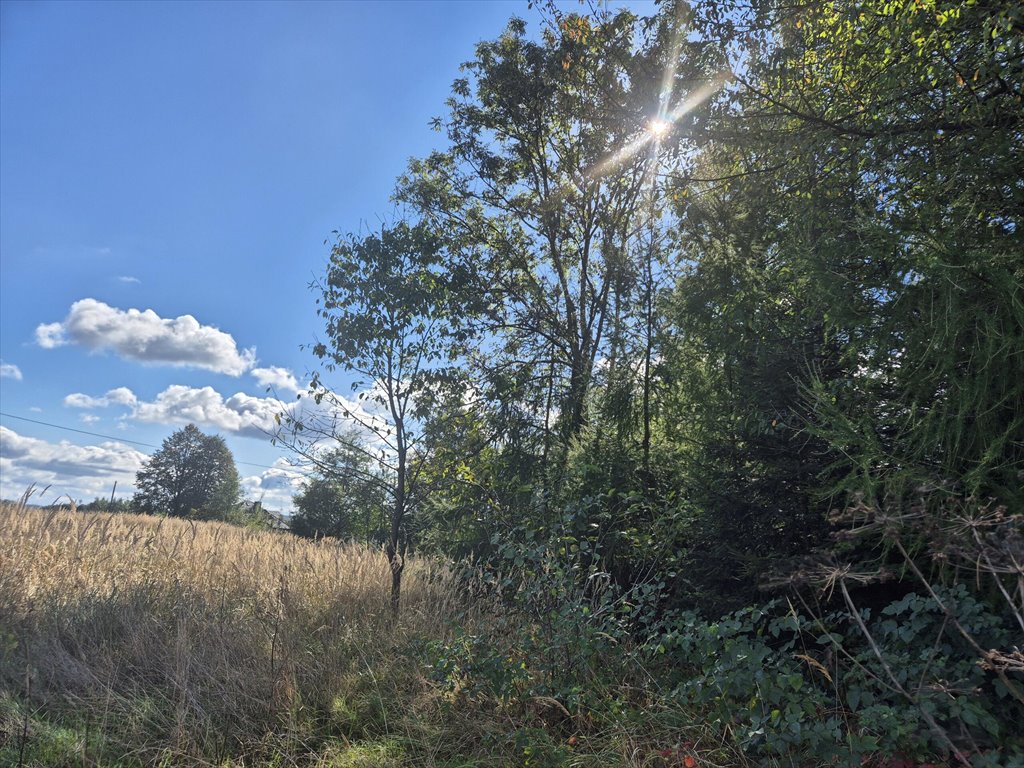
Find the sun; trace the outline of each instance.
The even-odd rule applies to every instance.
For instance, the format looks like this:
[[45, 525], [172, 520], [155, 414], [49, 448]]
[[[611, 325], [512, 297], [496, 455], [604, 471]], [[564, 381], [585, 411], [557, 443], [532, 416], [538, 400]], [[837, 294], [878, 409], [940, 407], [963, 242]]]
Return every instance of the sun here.
[[660, 118], [653, 118], [648, 122], [647, 130], [650, 135], [655, 141], [659, 141], [665, 137], [671, 129], [672, 125], [670, 121]]

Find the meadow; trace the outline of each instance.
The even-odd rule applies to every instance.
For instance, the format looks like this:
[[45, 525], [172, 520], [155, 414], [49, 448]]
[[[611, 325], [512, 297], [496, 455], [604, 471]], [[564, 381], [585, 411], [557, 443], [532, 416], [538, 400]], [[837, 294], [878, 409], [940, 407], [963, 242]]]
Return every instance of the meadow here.
[[[493, 694], [454, 668], [482, 638], [508, 631], [508, 617], [485, 599], [467, 600], [446, 565], [412, 557], [406, 567], [402, 614], [393, 619], [388, 606], [388, 565], [381, 552], [332, 540], [310, 541], [280, 532], [259, 532], [214, 522], [41, 509], [6, 503], [0, 511], [0, 764], [46, 766], [230, 766], [267, 765], [354, 766], [683, 765], [696, 760], [681, 742], [707, 739], [710, 729], [681, 721], [679, 711], [640, 712], [642, 677], [607, 693], [610, 701], [633, 700], [634, 709], [612, 708], [608, 719], [582, 718], [551, 696]], [[515, 661], [523, 682], [529, 675], [525, 658]]]
[[[437, 140], [395, 178], [393, 215], [325, 241], [330, 258], [311, 283], [319, 327], [307, 389], [285, 368], [263, 368], [214, 325], [165, 339], [165, 329], [200, 323], [191, 315], [139, 325], [133, 312], [83, 297], [62, 322], [37, 325], [35, 342], [155, 363], [278, 380], [306, 394], [275, 416], [274, 443], [311, 472], [294, 502], [293, 532], [338, 539], [301, 540], [285, 532], [255, 531], [269, 516], [239, 510], [241, 482], [223, 438], [202, 435], [199, 425], [247, 436], [271, 414], [249, 395], [187, 388], [224, 412], [174, 398], [61, 393], [65, 405], [124, 407], [116, 419], [169, 426], [196, 412], [205, 420], [172, 434], [137, 476], [130, 508], [153, 517], [5, 505], [0, 513], [0, 766], [295, 766], [451, 768], [694, 768], [703, 767], [1024, 768], [1024, 17], [1020, 1], [666, 2], [636, 13], [624, 4], [536, 1], [534, 21], [516, 17], [475, 46], [431, 124]], [[198, 337], [227, 343], [229, 365], [210, 365]], [[241, 332], [254, 313], [226, 313], [220, 301], [210, 317]], [[174, 453], [194, 459], [190, 478], [165, 459]], [[88, 306], [118, 321], [82, 321]], [[220, 299], [207, 290], [172, 303]], [[383, 541], [384, 552], [340, 540]]]

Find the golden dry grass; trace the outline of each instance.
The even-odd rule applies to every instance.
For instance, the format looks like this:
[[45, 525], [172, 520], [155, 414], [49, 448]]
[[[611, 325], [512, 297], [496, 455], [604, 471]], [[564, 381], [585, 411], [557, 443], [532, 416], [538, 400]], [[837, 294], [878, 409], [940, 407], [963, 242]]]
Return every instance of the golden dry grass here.
[[329, 735], [346, 740], [384, 723], [389, 711], [380, 678], [416, 681], [415, 668], [393, 675], [404, 659], [396, 650], [419, 637], [443, 637], [456, 602], [448, 571], [431, 561], [410, 559], [405, 572], [402, 616], [394, 623], [388, 610], [389, 566], [380, 552], [331, 540], [313, 542], [278, 532], [254, 532], [223, 524], [146, 517], [43, 510], [8, 503], [0, 509], [0, 677], [0, 692], [7, 692], [7, 722], [0, 722], [0, 733], [12, 734], [22, 727], [9, 704], [15, 696], [55, 718], [76, 723], [82, 760], [89, 765], [91, 750], [111, 750], [141, 763], [202, 764], [230, 757], [260, 761], [260, 755], [310, 753]]
[[[601, 716], [567, 710], [559, 702], [534, 690], [550, 671], [543, 659], [522, 656], [516, 640], [538, 629], [496, 604], [472, 609], [444, 564], [410, 557], [404, 576], [402, 615], [395, 621], [389, 607], [390, 572], [382, 552], [330, 540], [313, 542], [279, 532], [255, 532], [223, 524], [128, 515], [43, 510], [20, 504], [0, 504], [0, 764], [50, 766], [310, 766], [314, 768], [477, 768], [619, 766], [623, 768], [669, 768], [657, 749], [684, 737], [697, 742], [708, 729], [692, 726], [685, 713], [659, 702], [647, 672], [607, 689], [597, 673], [581, 676], [579, 686], [600, 686], [590, 698], [619, 701]], [[519, 659], [539, 669], [521, 696], [509, 698], [487, 693], [488, 665]], [[478, 686], [439, 683], [433, 664], [476, 664], [470, 645], [481, 653]], [[612, 682], [616, 665], [610, 657], [600, 671]], [[730, 766], [744, 764], [735, 752], [728, 750]]]
[[[212, 603], [234, 600], [247, 604], [315, 612], [341, 611], [364, 622], [384, 614], [390, 577], [387, 562], [378, 551], [330, 539], [313, 542], [284, 533], [252, 531], [216, 522], [194, 523], [185, 520], [136, 515], [49, 511], [8, 504], [0, 507], [0, 592], [7, 600], [7, 609], [25, 610], [34, 602], [104, 599], [140, 588], [151, 590], [171, 587], [192, 592]], [[437, 616], [439, 604], [452, 596], [443, 589], [448, 580], [446, 571], [430, 561], [411, 559], [404, 575], [403, 600], [409, 612]]]

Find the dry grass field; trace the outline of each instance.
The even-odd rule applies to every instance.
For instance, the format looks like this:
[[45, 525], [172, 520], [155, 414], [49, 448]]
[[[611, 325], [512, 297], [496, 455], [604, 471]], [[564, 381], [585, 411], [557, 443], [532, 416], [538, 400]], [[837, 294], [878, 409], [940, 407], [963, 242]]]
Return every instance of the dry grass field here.
[[[388, 567], [381, 553], [332, 541], [309, 542], [283, 533], [254, 532], [227, 525], [137, 516], [41, 510], [7, 503], [0, 514], [0, 762], [49, 765], [196, 764], [291, 762], [317, 754], [332, 765], [359, 764], [359, 749], [348, 749], [349, 759], [331, 758], [328, 741], [343, 747], [373, 731], [395, 732], [387, 718], [401, 718], [403, 729], [414, 728], [417, 717], [434, 715], [409, 710], [421, 691], [394, 691], [395, 685], [417, 686], [422, 680], [400, 649], [417, 638], [443, 636], [456, 603], [446, 569], [415, 559], [407, 564], [402, 619], [393, 625], [387, 609]], [[368, 764], [389, 765], [386, 743], [376, 745]]]
[[[544, 692], [544, 669], [558, 668], [557, 655], [579, 653], [572, 644], [544, 649], [555, 661], [520, 652], [516, 643], [538, 631], [536, 625], [461, 593], [448, 567], [426, 559], [409, 559], [404, 576], [402, 615], [394, 620], [389, 609], [390, 572], [382, 552], [331, 540], [313, 542], [282, 532], [258, 532], [223, 524], [131, 515], [54, 511], [4, 503], [0, 508], [0, 766], [309, 766], [313, 768], [550, 768], [596, 766], [655, 768], [691, 767], [689, 753], [663, 757], [669, 745], [705, 741], [719, 760], [702, 759], [701, 765], [744, 765], [745, 761], [720, 731], [698, 724], [677, 708], [651, 705], [656, 682], [642, 667], [638, 675], [619, 679], [612, 658], [579, 677], [581, 695], [601, 704], [602, 717], [570, 711]], [[464, 674], [503, 687], [505, 694], [461, 680]]]

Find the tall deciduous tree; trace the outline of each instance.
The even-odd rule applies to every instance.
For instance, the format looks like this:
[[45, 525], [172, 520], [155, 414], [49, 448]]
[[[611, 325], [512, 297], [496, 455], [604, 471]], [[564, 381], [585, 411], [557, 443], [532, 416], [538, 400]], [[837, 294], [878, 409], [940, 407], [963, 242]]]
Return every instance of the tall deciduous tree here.
[[232, 455], [222, 437], [203, 434], [195, 425], [190, 424], [169, 436], [136, 476], [137, 491], [132, 506], [141, 511], [152, 514], [163, 514], [174, 517], [195, 517], [201, 519], [229, 519], [238, 509], [240, 501], [239, 477]]
[[1013, 509], [1021, 504], [1020, 468], [1024, 459], [1024, 333], [1021, 206], [1024, 147], [1024, 31], [1018, 3], [928, 2], [798, 3], [754, 2], [723, 10], [720, 4], [697, 3], [704, 34], [735, 50], [736, 83], [724, 110], [712, 121], [696, 172], [678, 180], [682, 246], [696, 265], [679, 287], [672, 315], [680, 355], [671, 365], [678, 380], [675, 438], [691, 470], [691, 496], [700, 506], [697, 542], [723, 554], [694, 564], [729, 582], [745, 561], [753, 577], [767, 560], [808, 550], [821, 535], [827, 509], [857, 494], [904, 509], [924, 491], [936, 499], [948, 493], [999, 499]]
[[[713, 63], [696, 55], [680, 55], [686, 43], [679, 32], [674, 44], [637, 47], [640, 30], [637, 17], [625, 12], [596, 18], [559, 14], [538, 41], [527, 34], [525, 23], [514, 18], [500, 39], [479, 44], [476, 59], [463, 66], [468, 76], [455, 82], [447, 116], [436, 123], [450, 141], [447, 150], [413, 162], [397, 194], [450, 235], [452, 252], [471, 265], [479, 298], [475, 315], [485, 343], [474, 357], [481, 385], [503, 419], [502, 444], [536, 455], [540, 483], [557, 487], [571, 445], [585, 428], [597, 371], [603, 362], [626, 368], [644, 355], [650, 316], [643, 311], [651, 248], [643, 236], [656, 212], [649, 195], [654, 167], [648, 127], [668, 94], [681, 101], [712, 79]], [[666, 63], [674, 53], [684, 61], [664, 75]], [[679, 131], [696, 120], [692, 112], [676, 126]], [[640, 341], [639, 348], [624, 348], [628, 340]]]
[[[818, 431], [843, 448], [845, 479], [837, 488], [858, 491], [876, 499], [909, 500], [924, 487], [943, 487], [961, 494], [1000, 498], [1016, 508], [1022, 501], [1019, 470], [1024, 457], [1024, 355], [1024, 272], [1020, 256], [1024, 247], [1024, 18], [1017, 2], [964, 2], [942, 3], [884, 2], [808, 4], [784, 15], [779, 3], [758, 3], [771, 23], [769, 37], [782, 43], [745, 78], [744, 121], [761, 157], [770, 154], [780, 162], [776, 188], [782, 192], [781, 211], [792, 229], [813, 195], [828, 215], [807, 218], [804, 262], [817, 270], [815, 291], [829, 307], [826, 331], [856, 368], [849, 381], [820, 381], [814, 399]], [[786, 152], [794, 145], [803, 149], [795, 158]]]
[[[310, 387], [313, 396], [329, 415], [307, 414], [295, 427], [293, 445], [301, 444], [301, 452], [325, 467], [312, 443], [342, 444], [346, 450], [369, 459], [370, 471], [349, 462], [348, 470], [364, 481], [370, 473], [382, 481], [388, 509], [385, 548], [391, 570], [391, 605], [396, 612], [399, 608], [402, 578], [409, 539], [409, 519], [423, 500], [422, 404], [446, 373], [461, 322], [452, 302], [461, 276], [447, 266], [442, 241], [426, 226], [401, 222], [364, 237], [342, 236], [335, 242], [325, 278], [317, 284], [319, 312], [325, 323], [326, 338], [314, 346], [314, 354], [324, 362], [324, 374], [342, 370], [354, 378], [351, 389], [361, 391], [359, 408], [322, 385], [322, 374], [315, 375]], [[361, 439], [353, 439], [349, 432], [354, 422], [363, 432]]]

